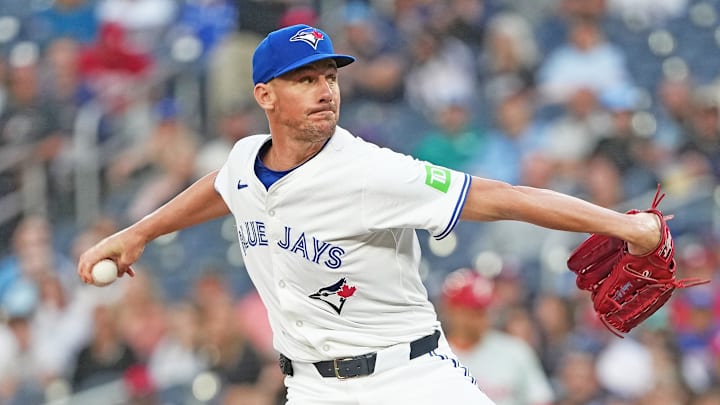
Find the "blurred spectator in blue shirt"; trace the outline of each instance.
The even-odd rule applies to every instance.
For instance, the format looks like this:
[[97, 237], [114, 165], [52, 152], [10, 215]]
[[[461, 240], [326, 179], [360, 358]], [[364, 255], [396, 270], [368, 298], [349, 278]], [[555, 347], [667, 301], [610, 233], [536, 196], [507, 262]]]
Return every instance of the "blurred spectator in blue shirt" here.
[[542, 95], [550, 102], [561, 102], [565, 100], [575, 91], [579, 88], [589, 88], [597, 92], [628, 84], [631, 80], [626, 65], [625, 56], [621, 49], [605, 40], [600, 26], [596, 21], [589, 19], [582, 19], [573, 21], [565, 44], [551, 52], [543, 62], [540, 68], [538, 79], [538, 84]]
[[44, 47], [51, 41], [58, 38], [67, 37], [84, 44], [90, 43], [96, 37], [98, 28], [95, 12], [95, 0], [56, 0], [47, 8], [35, 13], [31, 21], [31, 38]]
[[477, 155], [470, 171], [472, 174], [502, 181], [518, 185], [521, 181], [522, 167], [524, 159], [541, 150], [544, 142], [544, 134], [540, 127], [534, 120], [534, 108], [528, 92], [519, 92], [502, 100], [497, 110], [497, 126], [489, 131], [485, 152]]
[[179, 17], [172, 30], [172, 36], [191, 35], [199, 41], [202, 47], [202, 59], [204, 60], [226, 36], [237, 29], [238, 17], [238, 12], [236, 4], [227, 0], [188, 0], [180, 7]]
[[341, 22], [334, 42], [336, 50], [357, 56], [357, 65], [353, 64], [348, 67], [339, 78], [343, 91], [343, 100], [349, 100], [391, 102], [400, 100], [403, 95], [403, 76], [407, 68], [406, 63], [398, 34], [393, 26], [363, 2], [351, 1], [341, 9], [339, 18]]

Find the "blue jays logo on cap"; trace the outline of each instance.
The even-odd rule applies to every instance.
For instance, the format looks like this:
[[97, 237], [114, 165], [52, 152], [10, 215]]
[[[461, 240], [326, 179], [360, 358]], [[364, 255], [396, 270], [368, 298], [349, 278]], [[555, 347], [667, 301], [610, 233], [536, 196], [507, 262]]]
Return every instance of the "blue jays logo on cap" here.
[[290, 38], [290, 41], [302, 41], [308, 44], [314, 48], [312, 49], [317, 49], [318, 42], [324, 40], [324, 34], [314, 28], [310, 27], [308, 28], [303, 28]]
[[338, 68], [356, 61], [352, 55], [335, 54], [330, 37], [320, 29], [301, 24], [284, 28], [271, 32], [257, 47], [253, 56], [253, 78], [254, 84], [265, 83], [275, 78], [305, 65], [324, 59], [332, 59], [336, 61]]

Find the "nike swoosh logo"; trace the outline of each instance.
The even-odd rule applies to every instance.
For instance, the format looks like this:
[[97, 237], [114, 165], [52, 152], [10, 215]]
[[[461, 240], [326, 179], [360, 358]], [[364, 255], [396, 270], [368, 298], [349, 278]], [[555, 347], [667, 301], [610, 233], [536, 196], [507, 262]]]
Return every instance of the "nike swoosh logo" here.
[[237, 184], [237, 189], [239, 190], [248, 187], [248, 184], [246, 184], [242, 183], [242, 180], [239, 180]]

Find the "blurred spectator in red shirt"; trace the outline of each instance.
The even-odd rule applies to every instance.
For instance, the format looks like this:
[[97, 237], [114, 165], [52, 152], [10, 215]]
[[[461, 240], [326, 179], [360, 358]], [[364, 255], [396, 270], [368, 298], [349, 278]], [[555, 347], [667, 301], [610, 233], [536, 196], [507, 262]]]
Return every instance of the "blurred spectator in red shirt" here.
[[98, 40], [92, 45], [81, 52], [78, 65], [80, 72], [84, 77], [92, 91], [110, 111], [122, 110], [130, 103], [137, 99], [140, 91], [144, 90], [143, 85], [148, 76], [153, 65], [151, 57], [147, 54], [133, 49], [126, 40], [126, 29], [118, 23], [104, 23], [101, 27]]

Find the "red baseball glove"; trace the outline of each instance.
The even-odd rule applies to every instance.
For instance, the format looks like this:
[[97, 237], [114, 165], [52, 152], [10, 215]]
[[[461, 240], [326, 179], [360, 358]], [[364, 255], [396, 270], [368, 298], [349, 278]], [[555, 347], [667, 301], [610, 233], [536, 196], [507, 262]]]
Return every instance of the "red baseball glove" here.
[[627, 243], [617, 238], [593, 234], [573, 251], [567, 262], [568, 268], [576, 274], [576, 283], [579, 288], [590, 291], [594, 308], [601, 321], [612, 332], [621, 337], [650, 316], [666, 303], [675, 289], [688, 287], [709, 282], [709, 280], [685, 279], [677, 281], [674, 254], [674, 245], [670, 230], [666, 223], [667, 219], [657, 207], [665, 194], [661, 194], [659, 185], [651, 209], [645, 211], [631, 210], [627, 214], [636, 214], [640, 212], [650, 212], [659, 216], [661, 224], [661, 240], [656, 248], [643, 256], [636, 256], [629, 253]]

